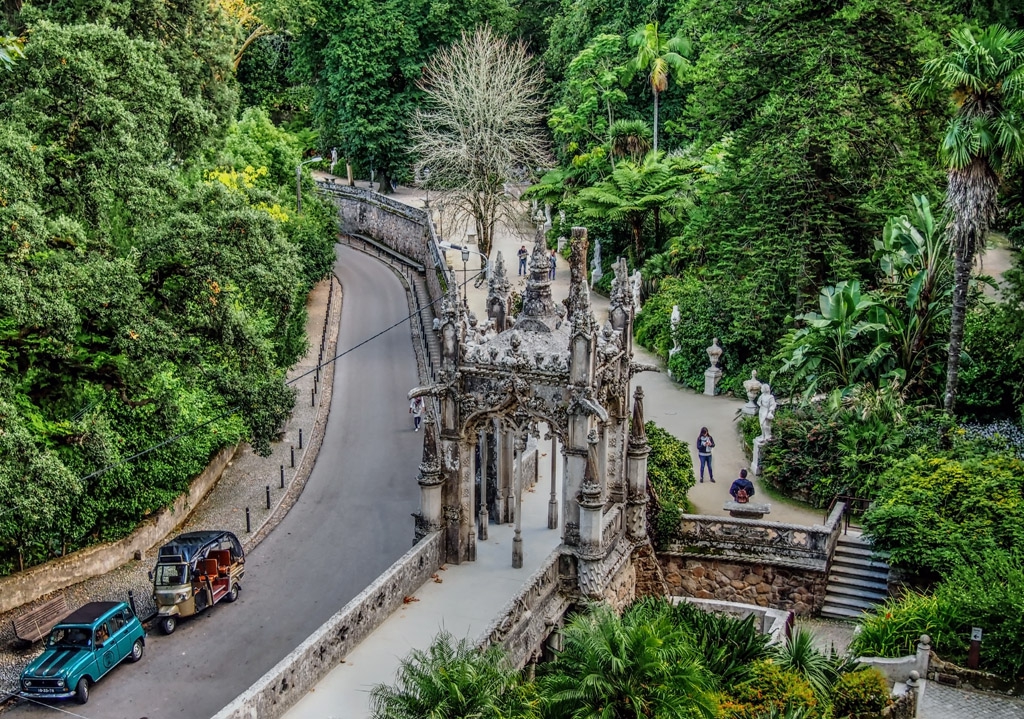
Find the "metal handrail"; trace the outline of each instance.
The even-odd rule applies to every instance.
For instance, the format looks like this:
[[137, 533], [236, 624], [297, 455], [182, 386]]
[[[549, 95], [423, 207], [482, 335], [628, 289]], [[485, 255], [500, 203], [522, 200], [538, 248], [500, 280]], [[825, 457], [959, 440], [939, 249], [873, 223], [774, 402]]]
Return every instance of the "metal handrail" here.
[[825, 512], [825, 522], [838, 504], [843, 503], [842, 519], [843, 523], [843, 534], [847, 533], [850, 525], [850, 521], [852, 513], [862, 514], [867, 511], [873, 501], [871, 499], [842, 494], [836, 494], [831, 501]]

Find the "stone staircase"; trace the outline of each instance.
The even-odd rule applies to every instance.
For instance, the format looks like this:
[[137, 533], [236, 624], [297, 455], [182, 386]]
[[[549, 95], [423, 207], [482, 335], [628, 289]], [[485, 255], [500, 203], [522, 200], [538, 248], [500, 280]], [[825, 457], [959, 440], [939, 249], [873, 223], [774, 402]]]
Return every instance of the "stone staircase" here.
[[440, 367], [441, 359], [441, 345], [437, 333], [433, 331], [434, 307], [430, 307], [430, 299], [425, 278], [416, 272], [410, 272], [411, 283], [424, 330], [424, 340], [431, 366], [435, 372]]
[[872, 545], [857, 534], [845, 534], [840, 536], [832, 561], [824, 604], [821, 610], [821, 617], [837, 619], [854, 619], [873, 607], [882, 603], [889, 597], [887, 587], [889, 568], [882, 558], [873, 557]]

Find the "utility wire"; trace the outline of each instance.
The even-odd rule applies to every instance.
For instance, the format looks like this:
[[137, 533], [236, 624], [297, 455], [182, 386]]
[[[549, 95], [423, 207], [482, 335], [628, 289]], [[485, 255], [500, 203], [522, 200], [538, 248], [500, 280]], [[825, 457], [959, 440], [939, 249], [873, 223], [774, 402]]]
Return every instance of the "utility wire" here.
[[[237, 405], [226, 410], [220, 414], [185, 431], [171, 436], [153, 445], [117, 462], [108, 465], [82, 478], [78, 481], [84, 482], [99, 476], [115, 468], [134, 461], [170, 444], [189, 436], [202, 429], [233, 414], [240, 409]], [[320, 363], [313, 368], [285, 382], [285, 386], [290, 386], [301, 379], [312, 374], [383, 335], [393, 329], [409, 321], [419, 313], [422, 308], [416, 311], [351, 347]], [[466, 285], [485, 273], [481, 270], [458, 285], [465, 292]], [[428, 303], [425, 307], [431, 307], [444, 298], [439, 298]]]

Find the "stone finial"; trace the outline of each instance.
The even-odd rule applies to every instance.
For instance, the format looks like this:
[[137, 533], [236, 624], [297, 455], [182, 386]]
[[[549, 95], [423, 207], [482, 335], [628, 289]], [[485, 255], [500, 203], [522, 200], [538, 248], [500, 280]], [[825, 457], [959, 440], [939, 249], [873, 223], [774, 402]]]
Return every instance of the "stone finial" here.
[[706, 352], [709, 358], [712, 368], [717, 368], [719, 360], [723, 352], [722, 348], [718, 344], [719, 340], [716, 336], [712, 341], [712, 345], [707, 348]]
[[634, 400], [632, 422], [630, 430], [630, 442], [635, 445], [647, 444], [647, 437], [645, 429], [645, 424], [643, 404], [644, 393], [641, 386], [637, 386], [634, 393]]
[[538, 230], [533, 248], [530, 265], [530, 271], [523, 297], [523, 309], [516, 322], [516, 329], [540, 332], [550, 332], [557, 321], [554, 312], [554, 305], [551, 293], [550, 266], [550, 258], [547, 252], [544, 233]]
[[586, 323], [589, 328], [591, 310], [586, 275], [586, 260], [588, 244], [586, 227], [573, 227], [569, 261], [570, 277], [570, 286], [567, 305], [568, 317], [575, 328], [578, 323]]
[[430, 483], [440, 477], [440, 455], [436, 436], [434, 419], [431, 412], [427, 411], [424, 415], [423, 428], [424, 432], [423, 441], [422, 459], [419, 467], [421, 483]]
[[743, 382], [743, 386], [748, 400], [741, 410], [744, 415], [756, 415], [758, 410], [756, 401], [760, 391], [762, 383], [757, 378], [757, 371], [752, 369], [751, 377]]
[[630, 301], [630, 290], [628, 270], [625, 258], [619, 257], [613, 267], [614, 276], [610, 296], [610, 303], [613, 308], [626, 308]]

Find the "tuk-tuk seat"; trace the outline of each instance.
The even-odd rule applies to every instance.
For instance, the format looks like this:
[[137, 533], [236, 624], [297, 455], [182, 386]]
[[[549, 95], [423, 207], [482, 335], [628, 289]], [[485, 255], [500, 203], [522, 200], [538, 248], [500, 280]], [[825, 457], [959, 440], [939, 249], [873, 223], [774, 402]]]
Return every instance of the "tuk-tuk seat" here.
[[229, 550], [216, 550], [210, 552], [208, 556], [216, 560], [218, 564], [220, 575], [225, 575], [231, 564], [231, 556]]
[[202, 574], [211, 579], [215, 579], [218, 575], [218, 564], [216, 559], [210, 558], [202, 560], [203, 569]]

